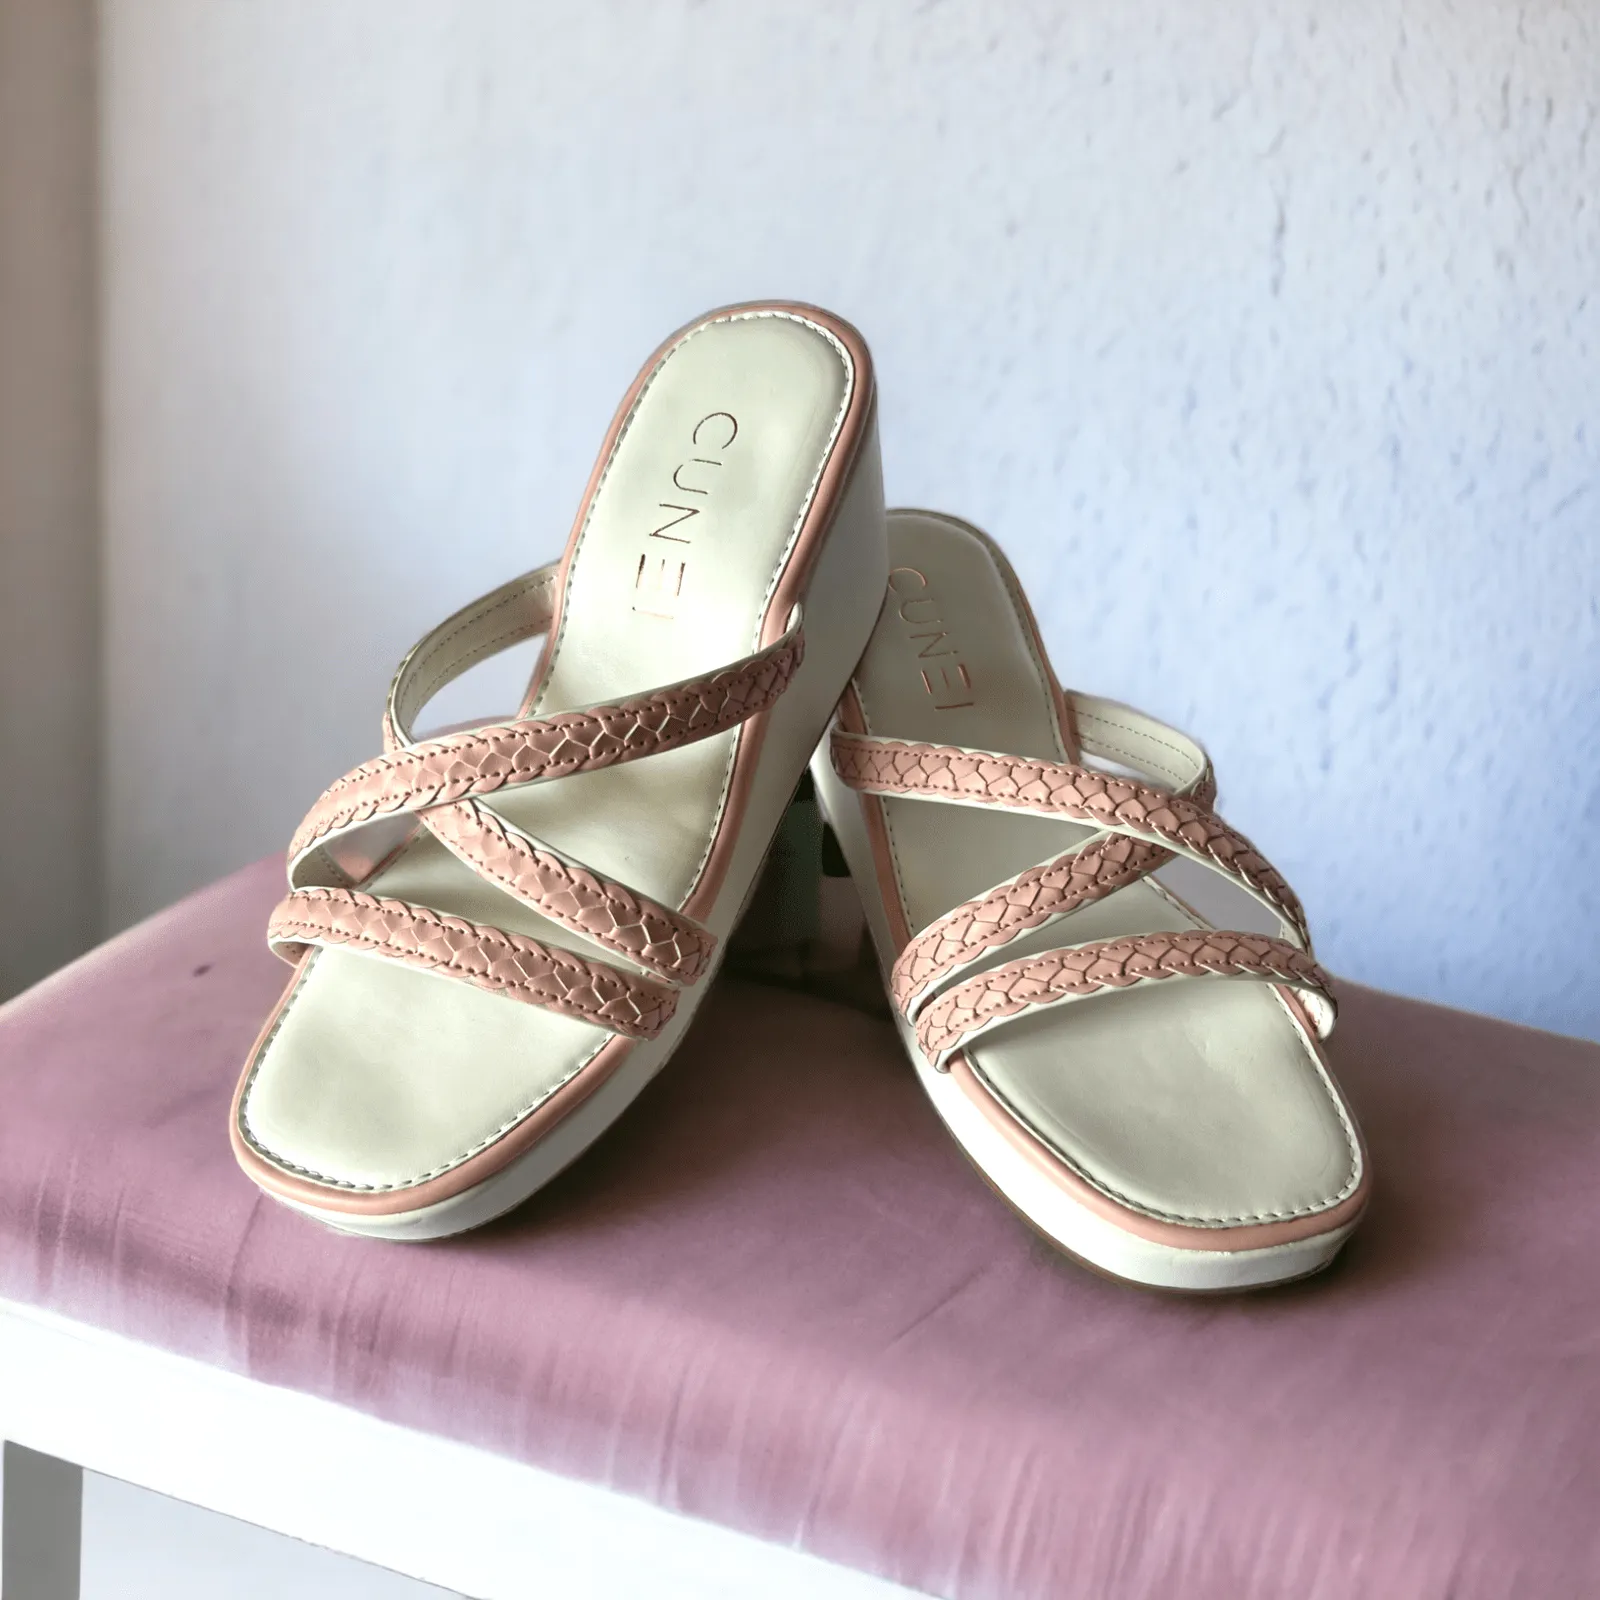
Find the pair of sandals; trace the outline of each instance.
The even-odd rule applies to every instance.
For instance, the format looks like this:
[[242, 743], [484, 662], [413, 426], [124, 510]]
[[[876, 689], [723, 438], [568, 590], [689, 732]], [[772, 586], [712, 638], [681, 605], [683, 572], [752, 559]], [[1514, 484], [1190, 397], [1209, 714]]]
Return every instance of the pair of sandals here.
[[[230, 1135], [241, 1167], [266, 1193], [338, 1230], [403, 1241], [439, 1238], [488, 1222], [534, 1193], [603, 1133], [671, 1057], [704, 995], [806, 766], [859, 889], [907, 1051], [941, 1118], [983, 1176], [1054, 1245], [1114, 1277], [1176, 1290], [1225, 1290], [1279, 1282], [1324, 1268], [1353, 1229], [1369, 1193], [1362, 1141], [1321, 1049], [1335, 1006], [1293, 891], [1251, 844], [1216, 815], [1210, 762], [1185, 735], [1116, 703], [1060, 689], [1013, 571], [989, 538], [951, 517], [884, 510], [870, 355], [853, 327], [813, 307], [775, 303], [720, 310], [683, 329], [654, 354], [618, 408], [563, 557], [470, 604], [417, 643], [394, 677], [383, 722], [384, 751], [327, 789], [290, 843], [289, 893], [272, 914], [268, 940], [295, 973], [250, 1054], [233, 1106]], [[443, 686], [488, 657], [542, 634], [547, 642], [515, 719], [417, 738], [415, 717]], [[1167, 881], [1185, 861], [1257, 903], [1271, 932], [1220, 930]]]

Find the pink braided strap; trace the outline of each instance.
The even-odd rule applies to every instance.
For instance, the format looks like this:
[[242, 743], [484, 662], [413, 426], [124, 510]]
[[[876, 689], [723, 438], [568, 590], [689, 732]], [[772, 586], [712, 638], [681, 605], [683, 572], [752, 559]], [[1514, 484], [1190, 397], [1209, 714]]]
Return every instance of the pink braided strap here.
[[804, 639], [798, 626], [773, 645], [736, 665], [617, 704], [468, 731], [413, 745], [366, 762], [330, 786], [303, 821], [290, 844], [291, 861], [334, 831], [390, 813], [420, 810], [507, 787], [607, 767], [692, 743], [731, 729], [770, 707], [785, 690], [804, 657]]
[[949, 1057], [979, 1034], [1020, 1014], [1142, 983], [1173, 978], [1240, 978], [1292, 985], [1305, 993], [1322, 1036], [1331, 1029], [1335, 1006], [1328, 977], [1311, 956], [1286, 941], [1260, 935], [1214, 930], [1178, 933], [1159, 933], [1100, 941], [1017, 959], [961, 982], [927, 1006], [916, 1023], [918, 1043], [933, 1066], [946, 1071]]
[[859, 791], [890, 796], [920, 796], [1053, 814], [1125, 834], [1196, 857], [1238, 883], [1277, 912], [1303, 945], [1310, 942], [1302, 906], [1285, 879], [1246, 838], [1197, 801], [1119, 776], [1071, 764], [1027, 759], [1005, 754], [872, 737], [835, 729], [831, 742], [832, 763], [842, 782]]
[[1126, 835], [1116, 834], [1099, 838], [1026, 871], [992, 891], [962, 903], [934, 921], [904, 947], [891, 972], [891, 994], [900, 1011], [910, 1019], [916, 1015], [917, 999], [933, 986], [986, 951], [1003, 946], [1023, 933], [1114, 893], [1172, 859], [1169, 851]]
[[471, 869], [552, 920], [676, 983], [689, 984], [698, 980], [707, 968], [718, 943], [712, 934], [690, 919], [590, 869], [570, 864], [506, 823], [491, 810], [471, 799], [424, 811], [423, 820], [436, 837]]
[[587, 1022], [636, 1039], [653, 1039], [674, 1013], [676, 993], [649, 980], [527, 938], [399, 900], [384, 899], [352, 890], [319, 887], [294, 890], [271, 913], [267, 940], [281, 957], [295, 963], [309, 945], [352, 948], [423, 970], [444, 974], [497, 994]]

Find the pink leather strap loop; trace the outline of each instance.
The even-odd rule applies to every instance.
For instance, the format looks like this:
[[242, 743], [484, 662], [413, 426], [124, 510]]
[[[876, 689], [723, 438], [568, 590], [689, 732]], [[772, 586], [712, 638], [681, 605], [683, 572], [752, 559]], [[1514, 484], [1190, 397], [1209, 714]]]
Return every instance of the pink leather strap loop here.
[[539, 844], [472, 799], [425, 810], [422, 820], [442, 843], [475, 872], [556, 922], [676, 983], [692, 984], [706, 971], [716, 948], [716, 938], [692, 920], [596, 872], [567, 861]]
[[1302, 947], [1310, 944], [1303, 908], [1285, 879], [1244, 837], [1195, 800], [1124, 777], [1066, 763], [1035, 760], [999, 753], [872, 737], [834, 729], [830, 756], [840, 780], [860, 792], [977, 804], [1056, 815], [1128, 835], [1198, 859], [1228, 877], [1273, 909]]
[[639, 1039], [655, 1038], [674, 1012], [677, 997], [671, 988], [514, 933], [495, 929], [406, 902], [333, 887], [293, 890], [270, 915], [268, 941], [283, 959], [296, 962], [310, 945], [355, 949], [416, 968], [453, 977], [498, 994]]
[[1160, 933], [1094, 942], [1017, 959], [958, 983], [925, 1008], [916, 1024], [917, 1040], [928, 1060], [943, 1071], [949, 1058], [983, 1031], [1027, 1012], [1154, 980], [1205, 977], [1243, 979], [1292, 985], [1304, 993], [1321, 1035], [1331, 1030], [1335, 1006], [1328, 977], [1309, 954], [1286, 941], [1260, 935], [1207, 929], [1182, 933]]
[[330, 786], [303, 821], [290, 844], [291, 861], [337, 830], [383, 815], [446, 804], [503, 788], [615, 765], [702, 740], [735, 727], [770, 707], [784, 691], [804, 657], [803, 635], [799, 623], [769, 647], [729, 667], [613, 705], [476, 729], [416, 744], [366, 762]]
[[905, 1016], [915, 1018], [918, 1001], [934, 984], [991, 949], [999, 948], [1027, 931], [1118, 891], [1171, 859], [1170, 852], [1125, 834], [1106, 835], [1024, 872], [996, 889], [956, 906], [907, 942], [891, 971], [891, 997]]

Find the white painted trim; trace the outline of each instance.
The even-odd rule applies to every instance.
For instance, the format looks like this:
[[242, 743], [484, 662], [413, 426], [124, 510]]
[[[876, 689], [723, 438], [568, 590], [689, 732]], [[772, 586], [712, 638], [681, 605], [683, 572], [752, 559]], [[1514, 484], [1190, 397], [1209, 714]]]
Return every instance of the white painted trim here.
[[471, 1447], [390, 1424], [330, 1402], [239, 1376], [22, 1305], [0, 1300], [0, 1436], [83, 1466], [483, 1600], [642, 1600], [890, 1600], [913, 1592], [868, 1575]]

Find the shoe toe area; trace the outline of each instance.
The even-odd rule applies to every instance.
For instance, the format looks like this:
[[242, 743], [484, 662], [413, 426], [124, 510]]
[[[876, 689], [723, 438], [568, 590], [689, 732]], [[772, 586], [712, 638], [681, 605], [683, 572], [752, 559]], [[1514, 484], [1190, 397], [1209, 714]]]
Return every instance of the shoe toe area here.
[[499, 1140], [590, 1060], [611, 1036], [601, 1028], [434, 975], [352, 952], [322, 949], [313, 956], [250, 1066], [239, 1110], [240, 1132], [252, 1148], [273, 1165], [320, 1184], [363, 1191], [404, 1190], [438, 1176]]
[[974, 1072], [999, 1102], [1047, 1147], [1112, 1200], [1164, 1221], [1203, 1227], [1249, 1226], [1305, 1216], [1333, 1207], [1354, 1192], [1361, 1179], [1359, 1142], [1341, 1099], [1314, 1046], [1275, 989], [1255, 983], [1197, 979], [1101, 995], [1008, 1024], [967, 1052]]

